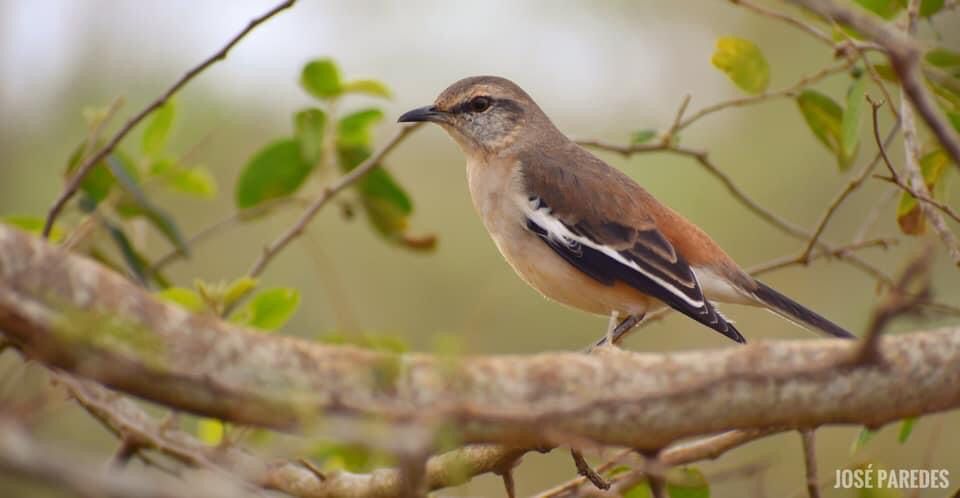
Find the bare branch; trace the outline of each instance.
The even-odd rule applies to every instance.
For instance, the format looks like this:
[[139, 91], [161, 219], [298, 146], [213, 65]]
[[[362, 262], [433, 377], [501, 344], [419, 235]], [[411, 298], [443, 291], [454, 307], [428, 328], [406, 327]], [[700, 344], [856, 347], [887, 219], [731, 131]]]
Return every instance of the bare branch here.
[[[884, 156], [884, 144], [888, 144], [893, 141], [900, 126], [898, 121], [893, 127], [888, 134], [885, 142], [878, 142], [879, 150], [874, 159], [862, 167], [848, 183], [843, 190], [840, 191], [830, 203], [818, 222], [814, 231], [802, 253], [801, 257], [806, 261], [810, 256], [830, 220], [843, 202], [855, 191], [860, 188]], [[874, 108], [874, 117], [876, 118], [876, 108]]]
[[684, 120], [675, 125], [674, 133], [684, 129], [700, 119], [706, 116], [725, 109], [736, 107], [741, 107], [755, 104], [778, 98], [785, 98], [794, 97], [799, 94], [801, 90], [832, 75], [845, 71], [852, 66], [852, 62], [848, 61], [843, 62], [827, 67], [803, 77], [794, 84], [779, 90], [769, 91], [761, 94], [737, 98], [721, 102], [702, 108]]
[[109, 498], [167, 498], [205, 496], [213, 498], [251, 496], [250, 492], [230, 480], [210, 475], [199, 476], [188, 484], [180, 480], [130, 469], [121, 471], [111, 468], [94, 467], [87, 463], [91, 460], [87, 455], [71, 454], [60, 447], [54, 448], [46, 447], [33, 440], [23, 429], [8, 421], [3, 421], [0, 425], [0, 472], [32, 480], [39, 484], [65, 490], [81, 496], [95, 496]]
[[805, 480], [809, 498], [820, 498], [820, 485], [817, 468], [815, 444], [815, 431], [812, 429], [801, 431], [802, 442], [805, 465]]
[[610, 488], [610, 484], [603, 479], [601, 475], [590, 466], [586, 461], [581, 452], [576, 449], [571, 448], [571, 455], [574, 461], [578, 474], [584, 477], [592, 483], [597, 489], [606, 490]]
[[163, 105], [178, 91], [195, 77], [217, 62], [226, 58], [230, 50], [243, 38], [258, 26], [280, 12], [291, 7], [297, 0], [286, 0], [266, 13], [250, 21], [248, 25], [238, 33], [221, 49], [187, 72], [162, 94], [126, 122], [120, 130], [96, 153], [90, 156], [79, 166], [49, 210], [42, 233], [44, 237], [48, 237], [56, 219], [66, 204], [77, 191], [81, 183], [91, 169], [108, 155], [132, 129], [155, 110]]

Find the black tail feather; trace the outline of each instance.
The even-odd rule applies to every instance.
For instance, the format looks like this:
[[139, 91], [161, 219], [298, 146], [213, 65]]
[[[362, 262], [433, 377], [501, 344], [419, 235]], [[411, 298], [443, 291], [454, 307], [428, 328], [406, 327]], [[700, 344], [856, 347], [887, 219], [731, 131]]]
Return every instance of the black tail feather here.
[[769, 306], [771, 310], [787, 319], [795, 322], [805, 327], [814, 329], [835, 337], [850, 339], [857, 338], [853, 334], [818, 314], [808, 309], [761, 282], [757, 281], [757, 288], [754, 292], [754, 296], [759, 300]]

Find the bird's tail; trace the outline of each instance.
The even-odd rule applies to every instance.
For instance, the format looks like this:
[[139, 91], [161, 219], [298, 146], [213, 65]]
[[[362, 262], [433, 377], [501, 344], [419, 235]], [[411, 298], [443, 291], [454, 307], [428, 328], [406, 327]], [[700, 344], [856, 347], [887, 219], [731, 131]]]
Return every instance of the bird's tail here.
[[761, 282], [756, 281], [757, 287], [752, 294], [773, 312], [805, 328], [814, 329], [835, 337], [850, 339], [857, 338], [853, 334], [818, 314], [810, 310]]

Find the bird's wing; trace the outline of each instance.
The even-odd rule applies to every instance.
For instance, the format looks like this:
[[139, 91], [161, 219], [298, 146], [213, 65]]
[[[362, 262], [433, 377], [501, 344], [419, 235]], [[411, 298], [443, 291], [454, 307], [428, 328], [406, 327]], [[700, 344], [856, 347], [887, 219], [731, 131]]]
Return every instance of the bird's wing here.
[[735, 327], [724, 319], [706, 298], [692, 268], [660, 231], [644, 206], [654, 200], [648, 193], [627, 176], [580, 148], [575, 146], [550, 153], [520, 157], [524, 191], [528, 197], [524, 206], [527, 228], [565, 260], [593, 279], [607, 285], [622, 282], [661, 301], [680, 312], [738, 342], [746, 342]]

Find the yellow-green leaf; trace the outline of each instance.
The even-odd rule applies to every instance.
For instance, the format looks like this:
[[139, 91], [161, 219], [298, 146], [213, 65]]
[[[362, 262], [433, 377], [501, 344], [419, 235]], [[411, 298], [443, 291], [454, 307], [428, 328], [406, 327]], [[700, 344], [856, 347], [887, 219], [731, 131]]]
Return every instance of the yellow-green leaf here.
[[300, 293], [296, 289], [288, 288], [272, 288], [257, 294], [248, 304], [242, 313], [238, 316], [236, 321], [266, 331], [273, 331], [282, 327], [295, 313], [300, 303]]
[[711, 61], [713, 65], [725, 73], [736, 85], [747, 93], [758, 94], [766, 91], [770, 77], [770, 70], [767, 61], [757, 45], [748, 40], [735, 37], [720, 37], [716, 43], [716, 48]]
[[846, 106], [843, 112], [841, 127], [841, 146], [844, 157], [853, 158], [856, 152], [859, 140], [859, 135], [862, 118], [862, 112], [864, 107], [866, 78], [861, 76], [854, 79], [847, 92], [846, 101]]
[[[925, 232], [925, 221], [921, 210], [915, 198], [907, 192], [902, 192], [897, 211], [897, 221], [903, 233], [911, 235], [919, 235]], [[943, 150], [937, 149], [923, 156], [919, 161], [925, 184], [930, 192], [934, 193], [934, 188], [950, 162], [950, 158]]]
[[252, 207], [270, 199], [288, 196], [296, 191], [304, 182], [313, 168], [313, 164], [306, 162], [301, 156], [299, 142], [293, 139], [282, 139], [269, 144], [256, 153], [246, 165], [236, 185], [235, 196], [236, 205], [242, 209]]
[[349, 147], [368, 146], [372, 141], [372, 136], [371, 127], [383, 119], [383, 112], [375, 107], [354, 112], [344, 117], [339, 121], [337, 131], [337, 142], [339, 147]]
[[814, 90], [804, 90], [797, 98], [797, 104], [808, 126], [820, 142], [835, 154], [838, 159], [838, 164], [841, 169], [847, 168], [850, 163], [850, 158], [844, 154], [842, 146], [842, 127], [843, 111], [841, 107], [829, 97]]
[[245, 276], [237, 279], [226, 286], [226, 289], [223, 293], [223, 303], [225, 306], [229, 306], [243, 298], [248, 294], [255, 289], [258, 284], [258, 280], [249, 276]]
[[219, 445], [223, 440], [225, 430], [224, 429], [224, 423], [219, 420], [207, 418], [201, 418], [197, 423], [197, 437], [209, 445]]
[[669, 472], [667, 476], [667, 491], [670, 498], [710, 498], [710, 493], [709, 485], [702, 472], [695, 468], [691, 467], [685, 467]]
[[319, 164], [323, 151], [326, 122], [327, 118], [325, 112], [316, 108], [307, 108], [296, 113], [294, 118], [295, 136], [299, 144], [301, 155], [306, 162], [312, 164]]
[[919, 15], [922, 17], [929, 17], [934, 15], [940, 11], [945, 5], [945, 0], [921, 0], [919, 11]]
[[927, 52], [925, 56], [926, 62], [939, 67], [947, 67], [960, 66], [960, 52], [944, 48], [934, 48]]
[[391, 92], [385, 84], [379, 81], [370, 79], [362, 79], [347, 82], [343, 84], [343, 93], [360, 93], [388, 99], [392, 97]]
[[909, 417], [901, 421], [900, 430], [898, 434], [898, 442], [902, 444], [906, 442], [909, 438], [912, 433], [916, 421], [916, 417]]
[[155, 157], [162, 153], [167, 141], [175, 116], [175, 105], [173, 100], [168, 100], [165, 104], [153, 111], [150, 118], [147, 123], [142, 136], [141, 147], [143, 154], [149, 157]]
[[219, 190], [215, 179], [208, 169], [202, 166], [186, 167], [181, 166], [168, 159], [162, 159], [151, 164], [150, 173], [161, 179], [166, 186], [172, 190], [182, 193], [202, 198], [214, 198]]
[[906, 7], [906, 2], [902, 0], [855, 0], [855, 2], [867, 10], [883, 18], [888, 20], [897, 16], [902, 9]]
[[871, 430], [866, 427], [862, 427], [857, 437], [851, 445], [850, 451], [851, 455], [856, 453], [867, 445], [873, 438], [876, 434], [876, 431]]
[[652, 493], [647, 482], [645, 481], [634, 486], [625, 492], [622, 496], [624, 498], [652, 498]]
[[304, 89], [313, 96], [322, 100], [332, 99], [340, 95], [343, 91], [340, 73], [338, 67], [332, 59], [326, 58], [311, 61], [305, 65], [301, 73], [300, 82]]
[[[18, 228], [23, 231], [36, 235], [41, 234], [45, 223], [45, 219], [37, 216], [23, 215], [8, 215], [0, 217], [0, 222]], [[65, 234], [62, 226], [58, 224], [54, 224], [49, 237], [52, 242], [58, 242], [62, 240]]]
[[642, 144], [647, 142], [654, 138], [657, 134], [656, 130], [650, 129], [645, 129], [635, 132], [631, 137], [631, 143], [636, 144]]
[[176, 304], [185, 309], [192, 312], [198, 312], [206, 309], [206, 304], [202, 296], [194, 290], [180, 287], [170, 287], [156, 293], [157, 297], [163, 300]]

